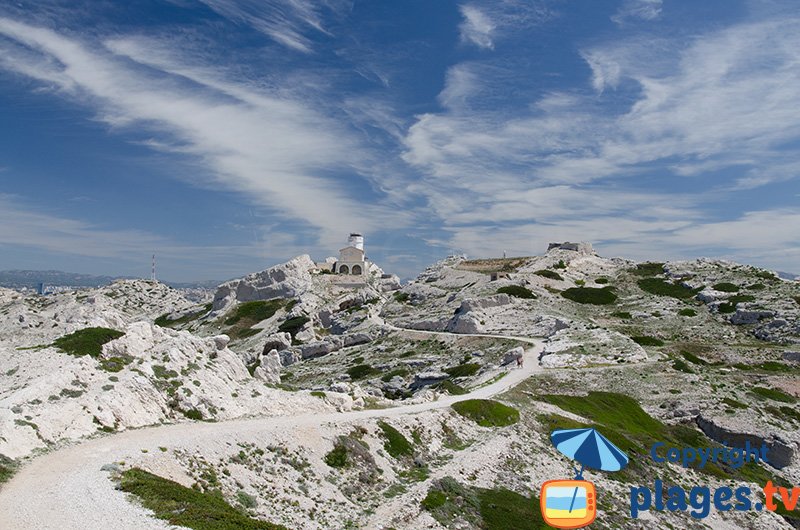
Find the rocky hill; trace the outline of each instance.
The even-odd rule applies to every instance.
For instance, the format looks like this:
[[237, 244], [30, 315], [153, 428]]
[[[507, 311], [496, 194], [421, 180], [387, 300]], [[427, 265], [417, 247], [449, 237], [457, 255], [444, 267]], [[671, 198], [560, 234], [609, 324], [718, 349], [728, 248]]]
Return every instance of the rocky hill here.
[[[507, 377], [529, 346], [521, 339], [541, 339], [537, 374], [500, 397], [520, 415], [511, 424], [474, 423], [468, 414], [445, 408], [383, 422], [378, 416], [277, 434], [278, 444], [234, 434], [239, 454], [218, 446], [167, 450], [156, 459], [139, 455], [126, 463], [170, 474], [201, 489], [217, 489], [252, 515], [292, 527], [327, 528], [334, 521], [351, 520], [356, 527], [389, 523], [396, 528], [485, 528], [488, 515], [468, 500], [502, 491], [533, 497], [536, 484], [569, 471], [546, 440], [552, 426], [591, 423], [610, 431], [636, 457], [644, 457], [646, 440], [612, 414], [616, 406], [663, 437], [690, 436], [699, 445], [741, 440], [767, 443], [774, 458], [771, 467], [756, 466], [737, 479], [755, 483], [767, 476], [800, 484], [800, 376], [800, 284], [759, 268], [718, 260], [647, 263], [601, 257], [586, 244], [554, 244], [541, 256], [472, 260], [453, 256], [433, 265], [405, 285], [374, 266], [361, 286], [341, 285], [306, 256], [220, 285], [208, 303], [197, 303], [161, 283], [126, 279], [104, 287], [41, 297], [0, 289], [0, 455], [18, 460], [67, 442], [155, 424], [316, 412], [326, 414], [357, 409], [388, 410], [398, 405], [421, 404], [476, 391]], [[746, 517], [732, 512], [707, 520], [712, 527], [747, 528]], [[460, 501], [447, 509], [423, 502], [433, 491]], [[625, 514], [624, 495], [610, 495], [604, 510]], [[626, 484], [594, 476], [606, 492], [624, 492]], [[682, 526], [690, 519], [655, 513], [661, 525]], [[768, 522], [777, 528], [795, 520], [773, 517]], [[211, 469], [216, 477], [213, 485], [201, 477]], [[641, 477], [654, 471], [641, 463]], [[697, 481], [692, 473], [675, 481]]]

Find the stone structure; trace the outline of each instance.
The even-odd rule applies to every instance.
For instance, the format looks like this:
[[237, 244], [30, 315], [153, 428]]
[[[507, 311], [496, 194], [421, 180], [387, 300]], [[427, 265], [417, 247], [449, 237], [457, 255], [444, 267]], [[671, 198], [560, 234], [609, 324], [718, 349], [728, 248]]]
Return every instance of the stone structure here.
[[334, 273], [340, 275], [365, 276], [368, 271], [368, 262], [365, 256], [364, 247], [364, 239], [362, 235], [357, 233], [351, 233], [348, 239], [348, 246], [339, 250], [339, 259], [333, 264], [332, 268]]

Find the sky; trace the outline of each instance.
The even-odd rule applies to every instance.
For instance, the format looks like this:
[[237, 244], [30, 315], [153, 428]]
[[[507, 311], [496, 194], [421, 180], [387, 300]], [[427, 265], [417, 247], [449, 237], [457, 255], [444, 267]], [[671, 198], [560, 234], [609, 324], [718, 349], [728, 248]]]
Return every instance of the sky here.
[[367, 256], [388, 271], [409, 278], [435, 260], [456, 252], [475, 257], [542, 254], [550, 241], [591, 241], [601, 255], [643, 260], [718, 257], [790, 272], [800, 272], [800, 13], [795, 1], [683, 0], [404, 0], [400, 2], [336, 0], [0, 0], [0, 269], [55, 269], [94, 274], [149, 276], [151, 255], [157, 254], [159, 277], [172, 281], [222, 280], [259, 270], [306, 252], [318, 260], [337, 253], [351, 231], [365, 234]]

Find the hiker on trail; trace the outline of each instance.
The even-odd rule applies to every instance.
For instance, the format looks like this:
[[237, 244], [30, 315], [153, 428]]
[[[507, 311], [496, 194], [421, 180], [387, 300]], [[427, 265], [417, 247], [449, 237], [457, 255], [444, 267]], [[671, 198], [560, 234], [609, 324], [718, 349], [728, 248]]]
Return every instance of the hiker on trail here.
[[523, 366], [523, 358], [524, 357], [521, 356], [517, 357], [517, 366], [518, 368], [522, 368]]

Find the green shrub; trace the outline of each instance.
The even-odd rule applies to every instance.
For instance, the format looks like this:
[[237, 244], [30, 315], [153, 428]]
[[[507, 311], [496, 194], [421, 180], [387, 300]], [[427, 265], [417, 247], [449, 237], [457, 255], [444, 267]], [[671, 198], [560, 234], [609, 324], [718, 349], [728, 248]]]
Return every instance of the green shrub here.
[[397, 368], [383, 375], [381, 378], [382, 381], [387, 382], [397, 376], [404, 377], [408, 375], [409, 373], [408, 369], [404, 368]]
[[794, 296], [793, 299], [796, 303], [800, 304], [800, 296]]
[[660, 296], [667, 296], [680, 299], [687, 299], [692, 297], [697, 291], [683, 286], [679, 284], [670, 283], [658, 278], [645, 278], [637, 282], [641, 289], [649, 293]]
[[665, 271], [663, 269], [664, 263], [658, 262], [647, 262], [643, 263], [637, 264], [636, 268], [629, 271], [636, 276], [642, 276], [646, 277], [655, 276], [663, 273]]
[[169, 319], [170, 312], [155, 319], [154, 324], [155, 324], [161, 327], [176, 327], [193, 321], [211, 311], [213, 304], [209, 303], [204, 305], [201, 309], [194, 311], [174, 320]]
[[102, 352], [102, 346], [106, 343], [124, 336], [124, 333], [113, 329], [98, 327], [92, 327], [76, 331], [70, 334], [61, 337], [55, 340], [53, 345], [68, 354], [76, 356], [81, 356], [88, 355], [95, 358], [99, 357]]
[[611, 313], [611, 316], [614, 317], [623, 319], [628, 320], [632, 319], [632, 315], [630, 312], [622, 311], [619, 311]]
[[564, 259], [560, 260], [554, 266], [553, 264], [553, 268], [558, 269], [565, 269], [568, 267], [567, 266], [563, 260]]
[[219, 492], [202, 492], [187, 487], [137, 468], [124, 471], [121, 476], [119, 489], [137, 496], [144, 507], [152, 511], [157, 518], [168, 521], [172, 525], [199, 530], [286, 530], [285, 527], [249, 517], [240, 512], [225, 501]]
[[630, 338], [638, 344], [644, 346], [663, 346], [664, 342], [656, 337], [648, 336], [634, 336]]
[[755, 387], [750, 390], [756, 395], [775, 401], [787, 403], [793, 403], [797, 401], [795, 397], [777, 389], [761, 387]]
[[735, 312], [736, 308], [735, 304], [730, 303], [728, 302], [724, 302], [719, 305], [718, 308], [719, 313], [723, 314], [727, 314]]
[[399, 458], [403, 456], [409, 456], [413, 454], [413, 448], [411, 444], [403, 434], [390, 425], [382, 421], [378, 421], [378, 425], [382, 432], [385, 439], [384, 448], [386, 452], [395, 458]]
[[614, 303], [618, 296], [608, 287], [601, 288], [581, 287], [576, 287], [567, 289], [561, 292], [561, 296], [572, 301], [583, 304], [602, 305], [609, 305]]
[[17, 465], [15, 461], [1, 454], [0, 455], [0, 484], [8, 481], [13, 475], [16, 471]]
[[480, 504], [480, 513], [483, 520], [483, 528], [490, 530], [535, 530], [551, 528], [543, 522], [537, 497], [532, 496], [528, 497], [504, 488], [494, 489], [486, 489], [480, 488], [477, 493]]
[[443, 380], [438, 386], [439, 389], [446, 391], [451, 395], [463, 395], [467, 393], [467, 390], [460, 386], [461, 385], [456, 384], [449, 380]]
[[751, 302], [755, 301], [755, 297], [751, 295], [733, 295], [728, 298], [726, 302], [736, 305], [740, 303]]
[[771, 280], [777, 280], [779, 279], [775, 274], [770, 271], [765, 270], [761, 269], [763, 270], [757, 270], [754, 272], [754, 276], [755, 276], [762, 279]]
[[250, 495], [243, 491], [239, 491], [237, 494], [237, 499], [240, 505], [246, 509], [253, 509], [257, 507], [257, 500], [254, 496]]
[[350, 376], [352, 380], [357, 380], [361, 379], [380, 373], [378, 370], [367, 364], [362, 364], [351, 367], [346, 371]]
[[747, 289], [751, 290], [758, 291], [766, 289], [766, 286], [762, 283], [757, 283], [747, 286]]
[[715, 290], [729, 293], [738, 292], [740, 288], [739, 286], [729, 282], [721, 282], [716, 284], [711, 287]]
[[723, 403], [734, 409], [747, 409], [748, 407], [747, 405], [736, 400], [731, 398], [726, 397], [722, 399]]
[[421, 503], [422, 507], [427, 511], [431, 511], [444, 505], [447, 501], [447, 497], [445, 493], [439, 490], [431, 489]]
[[480, 369], [481, 365], [477, 363], [467, 363], [452, 367], [443, 370], [447, 373], [452, 377], [456, 378], [463, 377], [468, 377], [474, 375]]
[[455, 403], [451, 406], [457, 413], [474, 421], [479, 425], [486, 427], [500, 427], [514, 424], [519, 421], [519, 412], [514, 408], [496, 401], [480, 399], [473, 399]]
[[288, 332], [293, 338], [310, 319], [306, 316], [298, 316], [285, 320], [277, 329], [282, 332]]
[[243, 302], [236, 307], [232, 315], [225, 320], [225, 325], [233, 325], [238, 323], [243, 320], [247, 320], [252, 325], [272, 317], [279, 309], [285, 306], [287, 300], [281, 299], [274, 299], [272, 300], [262, 300]]
[[347, 449], [343, 444], [337, 443], [332, 450], [325, 455], [324, 460], [329, 467], [338, 468], [344, 468], [350, 465]]
[[694, 309], [690, 308], [683, 308], [678, 311], [678, 314], [681, 316], [693, 317], [697, 315], [697, 313]]
[[685, 361], [678, 359], [673, 362], [672, 367], [674, 369], [686, 373], [694, 373], [694, 371], [687, 365]]
[[558, 273], [554, 271], [545, 269], [536, 270], [535, 274], [543, 277], [555, 280], [563, 280], [563, 277]]
[[393, 296], [396, 301], [401, 303], [405, 303], [409, 301], [410, 297], [411, 296], [407, 293], [401, 292], [397, 291], [399, 292], [395, 292]]
[[324, 399], [326, 398], [326, 393], [323, 391], [311, 391], [310, 394], [312, 396]]
[[681, 351], [681, 355], [685, 358], [684, 359], [694, 364], [701, 365], [708, 365], [709, 363], [703, 359], [689, 352], [685, 351]]
[[198, 421], [203, 419], [202, 413], [199, 410], [195, 409], [190, 409], [183, 412], [184, 416], [189, 419], [194, 420], [198, 420]]
[[527, 288], [523, 286], [515, 285], [509, 285], [497, 289], [497, 293], [502, 293], [507, 294], [514, 297], [526, 299], [535, 299], [536, 295]]
[[599, 278], [597, 278], [593, 281], [597, 284], [608, 284], [609, 280], [607, 278], [601, 277]]

